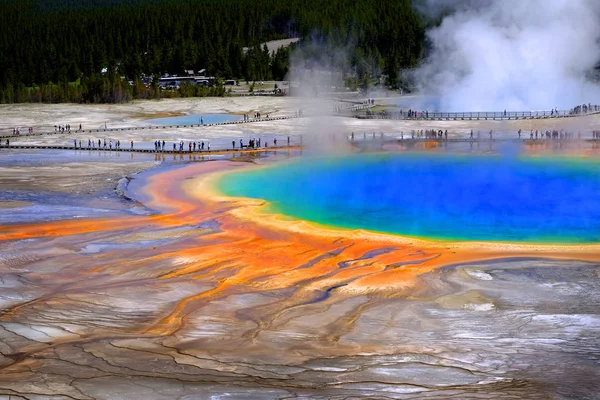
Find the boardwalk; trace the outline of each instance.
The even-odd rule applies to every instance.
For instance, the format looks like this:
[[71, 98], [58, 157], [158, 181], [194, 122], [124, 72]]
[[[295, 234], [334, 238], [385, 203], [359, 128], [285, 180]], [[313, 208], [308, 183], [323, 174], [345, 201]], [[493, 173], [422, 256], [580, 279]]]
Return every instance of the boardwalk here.
[[[171, 154], [178, 155], [182, 154], [205, 155], [217, 155], [258, 152], [261, 151], [296, 150], [301, 149], [302, 145], [291, 145], [248, 148], [226, 148], [207, 150], [194, 150], [190, 151], [186, 150], [181, 151], [169, 149], [161, 150], [138, 148], [131, 148], [127, 147], [123, 148], [115, 149], [81, 146], [83, 147], [65, 146], [12, 144], [8, 146], [1, 144], [0, 150], [21, 150], [25, 149], [36, 150], [65, 150], [83, 152], [149, 153], [160, 154]], [[367, 145], [372, 143], [379, 144], [392, 144], [390, 143], [412, 146], [420, 143], [425, 144], [463, 143], [468, 144], [497, 144], [504, 143], [525, 144], [529, 145], [538, 144], [561, 143], [585, 143], [600, 144], [600, 139], [549, 139], [545, 138], [541, 139], [515, 139], [505, 138], [491, 139], [451, 138], [447, 139], [441, 138], [408, 138], [402, 139], [396, 138], [392, 139], [386, 138], [384, 139], [379, 138], [375, 139], [348, 141], [356, 146]]]
[[205, 128], [217, 126], [245, 124], [251, 123], [293, 119], [302, 118], [302, 116], [296, 115], [291, 116], [262, 118], [256, 118], [245, 121], [241, 120], [221, 122], [219, 123], [193, 124], [165, 125], [141, 126], [121, 127], [117, 128], [77, 130], [73, 129], [69, 131], [65, 130], [64, 132], [46, 131], [41, 131], [30, 134], [26, 132], [23, 132], [18, 135], [12, 135], [14, 134], [0, 136], [0, 139], [9, 139], [21, 137], [26, 137], [46, 135], [56, 134], [57, 135], [94, 133], [134, 131], [145, 130], [160, 130], [176, 128]]
[[[503, 138], [495, 139], [455, 138], [446, 139], [442, 138], [407, 138], [405, 139], [398, 139], [391, 141], [386, 141], [388, 142], [412, 144], [421, 143], [500, 143], [515, 143], [532, 144], [555, 143], [577, 143], [581, 142], [600, 143], [600, 139], [549, 139], [545, 138], [535, 139], [519, 139]], [[360, 142], [366, 143], [371, 140], [364, 140]]]
[[24, 149], [43, 150], [66, 150], [82, 152], [93, 152], [97, 151], [102, 152], [135, 153], [177, 154], [213, 155], [225, 154], [246, 153], [261, 151], [272, 151], [294, 149], [299, 149], [302, 147], [293, 145], [247, 148], [239, 149], [227, 148], [207, 150], [181, 151], [175, 151], [171, 149], [160, 150], [136, 148], [121, 148], [115, 149], [81, 146], [83, 147], [65, 146], [37, 145], [27, 145], [11, 144], [8, 146], [4, 145], [0, 145], [0, 150], [5, 150], [15, 149], [20, 150]]
[[426, 112], [417, 111], [416, 116], [410, 116], [406, 111], [392, 112], [387, 111], [379, 112], [367, 112], [366, 114], [354, 115], [355, 118], [363, 119], [411, 120], [442, 121], [473, 120], [524, 120], [547, 119], [570, 118], [592, 115], [600, 113], [600, 106], [593, 106], [592, 111], [585, 113], [575, 113], [571, 110], [560, 110], [554, 111], [548, 110], [544, 111], [492, 112]]

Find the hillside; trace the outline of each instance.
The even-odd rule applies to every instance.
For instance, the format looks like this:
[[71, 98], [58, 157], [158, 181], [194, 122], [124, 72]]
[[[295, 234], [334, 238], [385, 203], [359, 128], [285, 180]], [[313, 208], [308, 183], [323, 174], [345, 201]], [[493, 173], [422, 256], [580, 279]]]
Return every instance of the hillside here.
[[[0, 102], [48, 101], [110, 102], [159, 96], [158, 89], [151, 87], [152, 78], [165, 74], [180, 74], [188, 70], [205, 70], [207, 75], [223, 79], [264, 80], [283, 80], [288, 72], [290, 55], [297, 45], [271, 52], [259, 43], [300, 37], [303, 46], [316, 42], [323, 48], [320, 56], [329, 54], [328, 49], [339, 47], [348, 49], [348, 69], [361, 80], [371, 75], [384, 73], [389, 76], [389, 84], [395, 85], [397, 72], [402, 68], [415, 65], [422, 52], [424, 33], [423, 24], [408, 0], [395, 0], [383, 2], [376, 0], [255, 0], [251, 2], [243, 0], [5, 0], [0, 18]], [[183, 90], [171, 95], [216, 95], [205, 89]]]

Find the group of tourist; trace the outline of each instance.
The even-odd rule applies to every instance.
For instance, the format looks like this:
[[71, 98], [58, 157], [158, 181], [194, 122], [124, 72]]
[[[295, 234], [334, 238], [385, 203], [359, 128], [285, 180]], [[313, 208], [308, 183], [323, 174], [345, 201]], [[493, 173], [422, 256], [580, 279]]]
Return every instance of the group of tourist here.
[[584, 114], [590, 112], [596, 112], [600, 110], [598, 105], [593, 105], [591, 103], [579, 105], [575, 107], [574, 108], [571, 112], [571, 114]]
[[[193, 141], [186, 142], [182, 141], [173, 143], [172, 152], [186, 152], [207, 151], [211, 151], [210, 141], [206, 141], [202, 140], [197, 142]], [[98, 150], [120, 150], [122, 149], [120, 140], [104, 139], [93, 140], [88, 138], [87, 149]], [[254, 149], [262, 147], [268, 148], [268, 142], [262, 142], [260, 138], [252, 138], [246, 145], [242, 139], [239, 140], [239, 149]], [[156, 140], [154, 143], [154, 151], [158, 152], [167, 150], [167, 143], [163, 140]], [[85, 143], [81, 140], [73, 139], [73, 147], [76, 149], [84, 149]], [[232, 140], [232, 149], [236, 150], [236, 141]], [[130, 149], [134, 150], [134, 141], [130, 141]], [[287, 138], [287, 145], [290, 146], [291, 139], [289, 135]], [[273, 145], [277, 147], [277, 138], [273, 138]], [[5, 146], [9, 147], [9, 141], [7, 138]]]
[[[13, 136], [18, 136], [22, 133], [21, 132], [19, 127], [15, 127], [17, 128], [13, 128], [12, 133]], [[28, 134], [32, 134], [33, 132], [33, 127], [29, 127], [28, 130]]]
[[[530, 130], [528, 135], [519, 128], [517, 135], [519, 140], [525, 139], [536, 140], [548, 139], [565, 140], [577, 139], [582, 140], [582, 135], [581, 131], [576, 133], [564, 130], [548, 130], [544, 131], [536, 130]], [[411, 140], [419, 139], [428, 140], [448, 140], [448, 130], [424, 129], [426, 130], [411, 130], [410, 135]], [[382, 132], [378, 135], [374, 132], [370, 134], [363, 132], [363, 140], [366, 140], [370, 137], [373, 141], [378, 137], [382, 140], [384, 139], [384, 133]], [[470, 130], [468, 140], [481, 140], [481, 132]], [[600, 130], [592, 130], [592, 136], [593, 140], [600, 140]], [[494, 135], [493, 130], [488, 131], [488, 138], [493, 141]], [[355, 133], [351, 132], [349, 139], [355, 142]], [[400, 139], [404, 141], [404, 132], [400, 132]], [[397, 134], [392, 135], [397, 139]]]
[[[256, 119], [260, 119], [262, 118], [262, 114], [258, 111], [255, 111], [253, 117], [256, 121]], [[243, 114], [243, 120], [244, 122], [248, 122], [250, 121], [250, 117], [249, 114]], [[269, 118], [269, 114], [267, 112], [266, 117], [267, 118]]]
[[[262, 145], [261, 137], [257, 139], [255, 138], [248, 140], [248, 144], [244, 144], [243, 138], [239, 140], [239, 145], [240, 149], [245, 149], [243, 148], [252, 149], [260, 148]], [[236, 148], [236, 144], [235, 140], [232, 140], [232, 149], [235, 150]], [[273, 145], [277, 147], [277, 139], [276, 136], [273, 140]], [[290, 146], [290, 136], [288, 136], [287, 139], [287, 145]], [[268, 142], [264, 142], [264, 147], [268, 149]]]
[[[64, 125], [54, 125], [54, 133], [66, 133], [64, 132], [70, 133], [71, 131], [71, 126], [70, 124], [66, 124]], [[82, 125], [80, 123], [79, 125], [79, 131], [83, 130], [82, 129]]]
[[[194, 140], [187, 143], [188, 152], [197, 151], [206, 151], [210, 152], [211, 150], [210, 141], [205, 142], [200, 140], [197, 144]], [[172, 152], [184, 152], [186, 147], [185, 141], [181, 141], [179, 143], [173, 142]], [[155, 151], [165, 151], [165, 140], [161, 141], [155, 141]]]
[[[98, 150], [102, 149], [104, 150], [121, 149], [121, 143], [119, 139], [114, 141], [109, 139], [109, 141], [105, 140], [98, 139], [96, 146], [96, 140], [88, 139], [87, 145], [87, 149], [98, 149]], [[74, 139], [73, 144], [75, 149], [83, 149], [84, 143], [80, 140]]]
[[[54, 133], [70, 133], [71, 131], [71, 126], [70, 124], [66, 124], [64, 125], [54, 125]], [[13, 136], [17, 136], [21, 135], [21, 129], [20, 127], [16, 127], [12, 129], [12, 134]], [[27, 129], [27, 133], [29, 134], [33, 134], [34, 132], [34, 128], [32, 127], [28, 127]], [[79, 131], [83, 130], [82, 129], [82, 125], [80, 123], [79, 125]]]
[[[568, 140], [576, 138], [574, 132], [569, 132], [564, 130], [546, 130], [545, 132], [536, 130], [531, 130], [529, 134], [529, 140], [548, 139], [553, 139]], [[522, 139], [522, 132], [520, 128], [517, 133], [518, 135], [518, 139]], [[583, 138], [580, 130], [577, 135], [578, 140], [579, 139]]]

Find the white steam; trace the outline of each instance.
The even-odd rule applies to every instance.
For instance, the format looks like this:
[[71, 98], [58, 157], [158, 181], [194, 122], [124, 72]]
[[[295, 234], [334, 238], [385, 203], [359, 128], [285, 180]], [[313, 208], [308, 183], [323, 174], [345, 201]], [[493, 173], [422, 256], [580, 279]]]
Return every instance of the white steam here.
[[443, 19], [440, 26], [427, 32], [434, 48], [427, 60], [415, 73], [421, 92], [438, 97], [441, 111], [464, 111], [505, 110], [513, 111], [538, 110], [556, 108], [569, 109], [578, 104], [600, 102], [599, 87], [588, 79], [600, 57], [600, 0], [495, 0], [465, 1], [455, 0], [427, 0], [428, 10], [452, 7], [451, 13]]
[[311, 117], [304, 121], [303, 144], [304, 154], [316, 155], [342, 153], [349, 152], [349, 146], [347, 142], [348, 133], [343, 118], [332, 115], [335, 108], [346, 104], [339, 101], [340, 94], [345, 90], [344, 78], [350, 69], [348, 51], [344, 48], [334, 47], [320, 41], [314, 40], [308, 43], [302, 43], [301, 47], [294, 52], [290, 61], [290, 69], [288, 76], [290, 83], [290, 92], [294, 97], [294, 102], [304, 116]]

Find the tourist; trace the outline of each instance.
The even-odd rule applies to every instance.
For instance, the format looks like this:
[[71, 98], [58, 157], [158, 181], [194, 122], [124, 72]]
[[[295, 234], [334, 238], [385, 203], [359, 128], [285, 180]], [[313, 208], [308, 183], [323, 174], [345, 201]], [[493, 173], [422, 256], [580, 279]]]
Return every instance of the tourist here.
[[134, 145], [133, 139], [130, 143], [131, 147], [131, 151], [132, 149], [133, 151]]
[[232, 140], [232, 149], [235, 150], [235, 140]]

